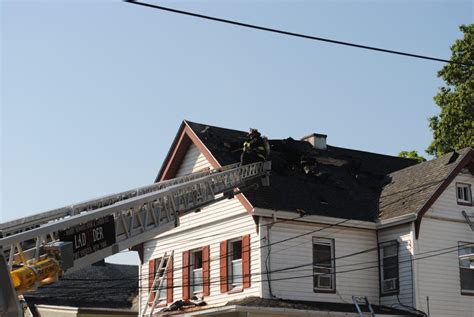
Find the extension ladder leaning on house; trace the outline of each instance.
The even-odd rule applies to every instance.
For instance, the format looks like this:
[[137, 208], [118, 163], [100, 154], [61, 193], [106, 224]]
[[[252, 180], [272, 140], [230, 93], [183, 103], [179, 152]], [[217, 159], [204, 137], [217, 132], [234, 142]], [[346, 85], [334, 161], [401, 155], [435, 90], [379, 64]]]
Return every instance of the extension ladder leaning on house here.
[[265, 187], [269, 184], [270, 162], [258, 162], [242, 166], [234, 164], [165, 181], [46, 212], [0, 224], [0, 316], [22, 316], [18, 296], [39, 286], [56, 281], [66, 270], [73, 271], [144, 242], [179, 225], [178, 213], [190, 212], [224, 199], [230, 198], [238, 192], [254, 186], [260, 179]]

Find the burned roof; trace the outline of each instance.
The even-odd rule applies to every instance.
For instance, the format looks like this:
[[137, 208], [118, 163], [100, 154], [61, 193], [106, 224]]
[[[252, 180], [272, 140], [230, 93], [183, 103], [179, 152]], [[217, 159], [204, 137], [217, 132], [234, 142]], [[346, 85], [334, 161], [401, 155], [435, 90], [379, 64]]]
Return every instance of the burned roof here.
[[[290, 138], [269, 140], [271, 148], [271, 153], [269, 158], [272, 162], [272, 169], [269, 187], [261, 187], [256, 190], [244, 192], [247, 198], [254, 207], [276, 210], [302, 212], [308, 215], [318, 215], [348, 219], [353, 219], [367, 221], [373, 221], [377, 220], [379, 199], [383, 186], [391, 181], [386, 174], [417, 164], [414, 160], [342, 148], [328, 145], [325, 150], [317, 150], [308, 142]], [[247, 136], [246, 132], [217, 127], [186, 121], [187, 124], [221, 165], [226, 165], [239, 162], [243, 142]]]
[[24, 295], [28, 305], [39, 304], [76, 307], [81, 308], [102, 308], [125, 309], [131, 309], [138, 294], [138, 266], [132, 265], [112, 264], [110, 263], [101, 262], [84, 268], [72, 273], [66, 273], [64, 277], [55, 283], [50, 285], [42, 286], [35, 291]]
[[426, 204], [429, 199], [434, 196], [435, 192], [446, 184], [450, 177], [455, 176], [453, 172], [463, 166], [462, 161], [472, 162], [473, 152], [472, 148], [466, 148], [456, 152], [452, 152], [433, 160], [425, 162], [388, 174], [390, 181], [384, 188], [380, 197], [380, 219], [386, 219], [411, 213], [418, 213]]

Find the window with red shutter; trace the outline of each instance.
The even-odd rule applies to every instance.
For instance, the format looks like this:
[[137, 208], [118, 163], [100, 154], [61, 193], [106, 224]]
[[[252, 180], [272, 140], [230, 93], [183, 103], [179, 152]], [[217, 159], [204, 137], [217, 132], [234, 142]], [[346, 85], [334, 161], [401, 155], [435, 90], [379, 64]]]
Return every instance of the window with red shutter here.
[[242, 269], [243, 279], [242, 284], [243, 288], [249, 288], [250, 286], [250, 276], [251, 278], [250, 271], [250, 235], [244, 235], [242, 238]]
[[173, 301], [173, 290], [174, 292], [173, 285], [173, 258], [171, 257], [167, 260], [171, 263], [169, 263], [167, 272], [166, 281], [166, 299], [168, 303], [174, 302]]
[[[156, 260], [157, 259], [153, 259], [149, 261], [148, 283], [148, 291], [151, 292], [155, 276]], [[153, 303], [155, 294], [154, 292], [150, 298], [150, 302], [147, 304], [151, 305]]]
[[222, 241], [220, 244], [220, 287], [221, 293], [226, 293], [228, 290], [228, 279], [227, 272], [228, 274], [227, 263], [227, 256], [228, 258], [227, 251], [227, 245], [228, 241]]
[[190, 285], [189, 276], [190, 269], [189, 266], [189, 251], [185, 251], [184, 253], [183, 251], [182, 273], [182, 299], [184, 300], [189, 299], [190, 290], [189, 289], [189, 283]]
[[210, 248], [209, 246], [205, 246], [202, 251], [203, 265], [203, 271], [202, 275], [203, 279], [203, 295], [205, 296], [209, 296], [210, 294]]

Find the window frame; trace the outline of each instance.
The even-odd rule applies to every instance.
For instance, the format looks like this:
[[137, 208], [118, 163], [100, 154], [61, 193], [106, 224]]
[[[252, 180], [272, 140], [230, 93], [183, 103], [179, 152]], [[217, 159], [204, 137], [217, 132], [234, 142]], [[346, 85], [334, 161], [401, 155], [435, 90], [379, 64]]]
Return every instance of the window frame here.
[[[227, 254], [228, 252], [227, 261], [227, 275], [228, 291], [232, 291], [244, 289], [243, 288], [243, 241], [242, 236], [234, 239], [227, 240]], [[241, 267], [240, 269], [241, 273], [240, 278], [240, 283], [234, 285], [234, 278], [233, 265], [235, 261]], [[233, 258], [234, 254], [232, 246], [234, 242], [239, 242], [240, 240], [241, 246], [240, 259], [234, 260]]]
[[[400, 268], [399, 261], [400, 261], [399, 257], [400, 245], [397, 240], [391, 240], [389, 241], [382, 242], [378, 244], [379, 266], [379, 290], [380, 296], [387, 296], [398, 295], [400, 292]], [[385, 253], [384, 248], [390, 247], [395, 245], [396, 249], [396, 254], [386, 258], [396, 257], [396, 264], [397, 278], [386, 279], [384, 277], [384, 267], [383, 262], [385, 258]], [[384, 282], [387, 280], [392, 280], [396, 279], [396, 289], [384, 291]]]
[[[473, 205], [473, 201], [472, 194], [471, 185], [467, 183], [457, 182], [456, 181], [455, 189], [456, 189], [455, 193], [456, 197], [456, 200], [458, 205], [471, 206]], [[467, 200], [459, 197], [458, 193], [460, 188], [467, 188], [467, 192], [468, 198]]]
[[[474, 260], [471, 260], [471, 262], [470, 266], [472, 266], [473, 267], [465, 268], [461, 267], [461, 259], [462, 253], [461, 255], [461, 250], [458, 246], [458, 257], [459, 273], [459, 281], [460, 291], [461, 295], [474, 296], [474, 289], [472, 290], [463, 290], [462, 285], [462, 277], [461, 270], [464, 269], [473, 270], [474, 272]], [[458, 245], [462, 245], [469, 244], [469, 247], [472, 248], [472, 253], [474, 253], [474, 242], [460, 241], [458, 241]]]
[[[336, 293], [336, 276], [335, 272], [336, 268], [335, 253], [335, 239], [330, 238], [316, 237], [312, 237], [312, 255], [313, 259], [312, 260], [313, 266], [312, 264], [313, 270], [313, 292], [318, 293]], [[331, 273], [329, 273], [331, 280], [332, 288], [321, 288], [316, 286], [315, 280], [316, 274], [316, 270], [322, 267], [317, 268], [315, 256], [315, 245], [319, 245], [330, 246], [331, 260], [331, 266], [329, 269]]]
[[[203, 276], [204, 270], [203, 247], [195, 249], [189, 251], [189, 280], [190, 284], [189, 287], [190, 297], [197, 295], [203, 296], [204, 290], [204, 278]], [[201, 279], [200, 290], [195, 290], [196, 284], [194, 279], [195, 277], [195, 271], [197, 271], [198, 270], [202, 271], [201, 272]], [[195, 262], [195, 258], [194, 255], [199, 252], [201, 253], [201, 267], [198, 269], [194, 269]]]

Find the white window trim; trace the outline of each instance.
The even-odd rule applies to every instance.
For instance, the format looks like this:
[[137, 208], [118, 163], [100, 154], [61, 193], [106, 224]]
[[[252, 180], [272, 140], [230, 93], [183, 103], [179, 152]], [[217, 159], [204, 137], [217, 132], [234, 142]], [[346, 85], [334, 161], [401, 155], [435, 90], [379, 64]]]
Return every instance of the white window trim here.
[[[198, 249], [192, 250], [189, 252], [190, 276], [190, 284], [191, 294], [194, 295], [201, 295], [203, 292], [203, 275], [202, 277], [203, 271], [203, 250], [204, 249], [200, 248]], [[195, 260], [194, 254], [198, 252], [201, 252], [201, 255], [202, 267], [198, 269], [194, 269], [194, 258]], [[197, 284], [195, 280], [195, 272], [197, 272], [200, 271], [201, 273], [201, 283]], [[198, 287], [201, 289], [196, 290], [196, 287]]]
[[[458, 250], [459, 260], [460, 280], [460, 284], [461, 294], [472, 295], [474, 295], [474, 288], [473, 290], [465, 289], [462, 288], [461, 279], [461, 271], [462, 269], [467, 270], [474, 270], [474, 243], [468, 242], [458, 242], [459, 246], [459, 252]], [[471, 266], [467, 267], [462, 266], [462, 260], [470, 260], [470, 265]], [[469, 250], [465, 252], [464, 253], [465, 247], [470, 248], [470, 250]]]
[[[399, 293], [399, 280], [400, 276], [399, 269], [399, 244], [397, 240], [390, 241], [379, 243], [380, 265], [380, 289], [381, 295], [386, 295], [395, 294]], [[396, 257], [397, 261], [397, 266], [398, 270], [396, 278], [386, 279], [384, 277], [384, 270], [383, 259], [391, 257]], [[391, 246], [396, 246], [396, 254], [392, 255], [386, 257], [384, 253], [384, 248]], [[395, 281], [395, 289], [384, 290], [385, 281], [390, 281]]]
[[[472, 205], [472, 195], [471, 186], [470, 184], [462, 183], [456, 183], [456, 199], [458, 204], [463, 204]], [[459, 197], [459, 189], [463, 189], [463, 197]], [[467, 197], [465, 197], [464, 193], [464, 189], [467, 189], [466, 194], [467, 192]]]
[[[167, 277], [166, 275], [163, 279], [162, 287], [159, 295], [161, 296], [158, 299], [158, 303], [165, 301], [166, 303], [167, 299]], [[155, 264], [155, 270], [156, 274], [160, 274], [159, 270], [158, 272], [158, 267], [161, 261], [161, 258], [157, 258]], [[166, 263], [165, 264], [162, 269], [162, 273], [164, 274]], [[166, 260], [169, 261], [169, 257], [167, 257]], [[158, 289], [156, 292], [157, 295], [158, 291]], [[158, 287], [158, 285], [155, 286]]]
[[[240, 259], [234, 260], [233, 257], [233, 252], [232, 245], [233, 243], [238, 241], [242, 241], [242, 237], [238, 237], [240, 238], [232, 239], [227, 241], [228, 245], [227, 244], [228, 260], [228, 278], [229, 288], [232, 292], [232, 290], [241, 289], [243, 288], [243, 273], [242, 258], [242, 254]], [[240, 279], [240, 283], [234, 283], [234, 279], [233, 264], [238, 265], [240, 265], [242, 274], [241, 273]]]
[[[315, 292], [336, 292], [336, 281], [334, 272], [335, 272], [335, 239], [325, 238], [313, 237], [312, 246], [313, 250], [313, 288]], [[330, 246], [331, 254], [331, 267], [323, 266], [316, 265], [314, 257], [314, 246], [319, 245]], [[315, 285], [314, 281], [315, 271], [318, 269], [328, 269], [330, 272], [331, 284], [331, 288], [325, 287], [319, 287]], [[323, 274], [326, 275], [328, 274]]]

